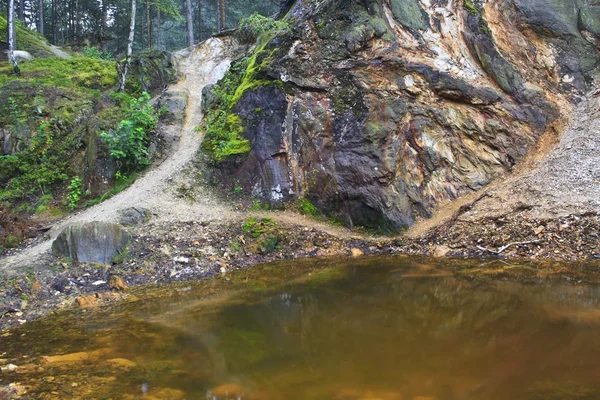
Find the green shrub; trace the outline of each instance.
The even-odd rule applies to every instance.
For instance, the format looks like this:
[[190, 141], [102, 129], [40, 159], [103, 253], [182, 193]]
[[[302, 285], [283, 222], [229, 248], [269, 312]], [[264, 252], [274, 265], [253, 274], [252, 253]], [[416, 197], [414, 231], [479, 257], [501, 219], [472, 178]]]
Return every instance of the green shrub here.
[[0, 156], [0, 177], [8, 181], [4, 189], [0, 193], [0, 199], [13, 200], [39, 194], [45, 194], [56, 183], [65, 181], [72, 167], [68, 156], [69, 152], [78, 147], [80, 143], [77, 138], [77, 132], [72, 132], [68, 135], [62, 136], [63, 140], [54, 141], [56, 133], [63, 129], [58, 121], [52, 119], [41, 122], [34, 135], [30, 138], [27, 148], [13, 156]]
[[[129, 98], [127, 106], [126, 119], [122, 120], [114, 130], [107, 132], [101, 132], [100, 136], [106, 143], [110, 149], [110, 153], [120, 164], [120, 166], [126, 170], [132, 170], [150, 163], [148, 156], [149, 134], [155, 130], [159, 117], [155, 112], [149, 101], [151, 96], [144, 92], [140, 98]], [[121, 93], [120, 101], [124, 101], [125, 95]]]
[[248, 247], [250, 251], [255, 251], [261, 254], [268, 254], [274, 251], [279, 250], [281, 239], [278, 226], [272, 219], [266, 218], [259, 218], [251, 217], [246, 220], [242, 227], [243, 232], [249, 234], [253, 240], [253, 243], [249, 243]]
[[72, 179], [68, 187], [68, 192], [66, 198], [68, 207], [70, 211], [74, 211], [78, 205], [82, 195], [83, 181], [81, 177], [77, 176]]
[[318, 209], [308, 200], [305, 198], [301, 197], [297, 199], [297, 208], [301, 215], [308, 215], [313, 217], [317, 217], [321, 216], [321, 215]]
[[92, 46], [90, 47], [85, 47], [83, 51], [83, 53], [86, 57], [90, 58], [108, 60], [112, 60], [112, 55], [97, 48], [97, 47]]

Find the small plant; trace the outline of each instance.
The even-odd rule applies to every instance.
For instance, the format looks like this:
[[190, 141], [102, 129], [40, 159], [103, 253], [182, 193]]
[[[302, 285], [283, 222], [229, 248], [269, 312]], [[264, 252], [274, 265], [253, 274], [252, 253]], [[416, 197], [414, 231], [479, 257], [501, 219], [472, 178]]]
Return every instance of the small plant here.
[[235, 195], [239, 195], [243, 193], [243, 188], [241, 186], [237, 185], [236, 185], [233, 190], [233, 192]]
[[100, 136], [107, 144], [110, 150], [110, 154], [127, 170], [133, 170], [141, 166], [149, 165], [150, 161], [148, 155], [149, 135], [156, 127], [159, 117], [154, 111], [149, 101], [150, 97], [148, 93], [144, 92], [141, 97], [128, 99], [126, 119], [122, 120], [113, 131], [105, 132], [101, 132]]
[[254, 239], [254, 243], [249, 245], [249, 251], [255, 251], [261, 254], [268, 254], [280, 248], [279, 246], [281, 239], [278, 226], [272, 219], [266, 218], [259, 218], [251, 217], [246, 220], [242, 227], [243, 232], [249, 234]]
[[305, 198], [302, 197], [297, 199], [297, 208], [301, 215], [308, 215], [313, 217], [317, 217], [321, 215], [319, 211], [310, 201]]
[[83, 181], [81, 177], [77, 176], [72, 179], [68, 187], [68, 192], [66, 197], [67, 205], [70, 211], [74, 211], [77, 207], [81, 198], [82, 194]]
[[95, 59], [112, 60], [112, 57], [110, 53], [105, 52], [100, 49], [96, 48], [98, 47], [90, 46], [92, 47], [85, 47], [83, 51], [83, 53], [86, 57]]

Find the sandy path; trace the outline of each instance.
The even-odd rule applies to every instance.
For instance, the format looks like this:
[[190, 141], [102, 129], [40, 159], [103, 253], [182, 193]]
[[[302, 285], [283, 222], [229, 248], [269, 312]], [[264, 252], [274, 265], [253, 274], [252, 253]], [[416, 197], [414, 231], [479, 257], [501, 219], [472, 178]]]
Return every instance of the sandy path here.
[[183, 77], [178, 83], [170, 87], [169, 91], [181, 91], [189, 93], [186, 116], [179, 141], [168, 158], [156, 168], [149, 171], [142, 176], [128, 189], [100, 204], [56, 222], [49, 233], [50, 239], [26, 248], [17, 254], [0, 259], [0, 268], [7, 272], [13, 271], [31, 264], [50, 251], [52, 241], [68, 224], [85, 221], [117, 222], [119, 210], [134, 206], [148, 208], [158, 221], [185, 221], [192, 220], [199, 221], [226, 218], [233, 212], [208, 193], [204, 193], [193, 203], [177, 197], [175, 193], [177, 176], [194, 157], [198, 150], [203, 138], [194, 128], [203, 120], [200, 107], [202, 89], [205, 85], [215, 83], [222, 78], [229, 68], [231, 54], [235, 47], [229, 38], [213, 38], [192, 49], [187, 49], [177, 53], [179, 69]]

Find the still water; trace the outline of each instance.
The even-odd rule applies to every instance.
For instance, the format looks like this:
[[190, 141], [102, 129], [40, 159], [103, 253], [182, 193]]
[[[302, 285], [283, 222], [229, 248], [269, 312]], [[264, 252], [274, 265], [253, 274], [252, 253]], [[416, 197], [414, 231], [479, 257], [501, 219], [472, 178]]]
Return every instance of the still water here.
[[276, 264], [261, 266], [192, 286], [180, 285], [137, 293], [139, 300], [100, 310], [63, 313], [24, 325], [0, 339], [0, 356], [21, 367], [16, 372], [0, 374], [0, 382], [18, 382], [28, 399], [355, 399], [412, 400], [509, 399], [600, 399], [600, 286], [546, 280], [530, 285], [513, 280], [480, 280], [440, 266], [405, 258], [376, 258], [357, 261], [312, 261], [290, 265]]

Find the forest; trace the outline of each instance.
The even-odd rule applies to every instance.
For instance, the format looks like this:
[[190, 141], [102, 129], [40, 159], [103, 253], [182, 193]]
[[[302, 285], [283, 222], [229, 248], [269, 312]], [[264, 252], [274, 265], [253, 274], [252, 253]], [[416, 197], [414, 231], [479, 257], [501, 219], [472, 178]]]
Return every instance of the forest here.
[[[268, 16], [278, 10], [278, 0], [268, 0], [257, 2], [250, 0], [110, 0], [14, 0], [14, 9], [15, 23], [35, 31], [47, 39], [51, 44], [76, 50], [94, 47], [107, 56], [125, 55], [130, 27], [132, 10], [135, 9], [135, 31], [133, 52], [145, 49], [174, 50], [193, 45], [219, 32], [235, 28], [240, 19], [255, 12]], [[10, 0], [1, 0], [0, 5], [6, 11]], [[1, 45], [7, 49], [6, 39], [3, 39]]]

